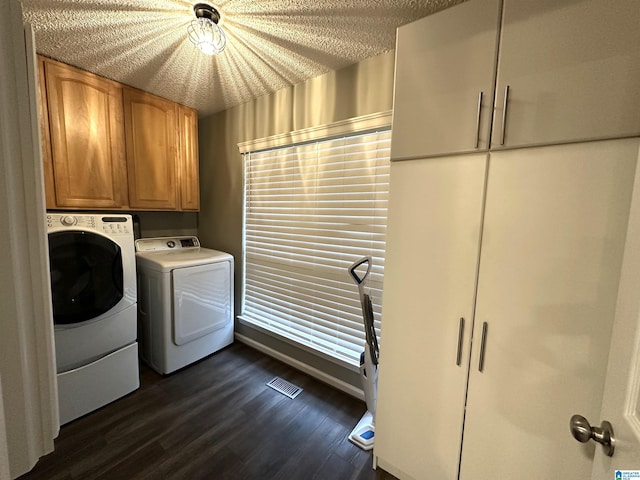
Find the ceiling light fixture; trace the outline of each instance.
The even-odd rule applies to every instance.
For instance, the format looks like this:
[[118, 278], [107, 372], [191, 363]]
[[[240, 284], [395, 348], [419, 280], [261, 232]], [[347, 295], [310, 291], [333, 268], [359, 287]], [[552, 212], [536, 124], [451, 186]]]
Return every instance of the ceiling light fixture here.
[[191, 22], [187, 29], [190, 41], [204, 53], [208, 55], [214, 55], [223, 51], [226, 45], [226, 37], [222, 29], [217, 25], [220, 19], [220, 13], [213, 7], [204, 3], [198, 3], [193, 6], [196, 19]]

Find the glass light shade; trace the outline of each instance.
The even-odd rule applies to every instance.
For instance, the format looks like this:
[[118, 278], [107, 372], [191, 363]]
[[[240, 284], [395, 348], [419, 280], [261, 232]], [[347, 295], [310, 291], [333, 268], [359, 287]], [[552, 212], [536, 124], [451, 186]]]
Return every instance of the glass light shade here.
[[214, 55], [223, 51], [226, 45], [226, 37], [223, 31], [218, 25], [208, 18], [199, 18], [191, 22], [187, 30], [190, 41], [200, 49], [204, 53], [208, 55]]

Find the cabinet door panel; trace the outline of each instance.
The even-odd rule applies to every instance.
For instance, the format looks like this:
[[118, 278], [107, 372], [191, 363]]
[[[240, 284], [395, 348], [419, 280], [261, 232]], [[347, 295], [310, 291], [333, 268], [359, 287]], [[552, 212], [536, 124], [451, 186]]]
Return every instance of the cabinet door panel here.
[[[49, 207], [108, 208], [120, 208], [127, 204], [126, 173], [122, 127], [122, 89], [113, 82], [56, 62], [44, 61], [51, 140], [51, 158], [55, 189], [55, 205]], [[51, 200], [52, 195], [48, 193], [47, 198]]]
[[[463, 416], [479, 246], [487, 153], [457, 157], [437, 158], [393, 163], [391, 167], [391, 185], [385, 267], [382, 332], [375, 451], [380, 466], [393, 473], [418, 478], [454, 478], [457, 471]], [[460, 317], [466, 319], [460, 365], [456, 364]]]
[[180, 206], [181, 210], [199, 210], [200, 206], [199, 187], [199, 169], [197, 111], [181, 106], [179, 107], [180, 137], [180, 174], [179, 178], [180, 192]]
[[43, 170], [45, 189], [46, 209], [56, 209], [55, 183], [53, 169], [53, 159], [51, 149], [51, 140], [49, 122], [49, 111], [47, 103], [45, 65], [45, 61], [43, 57], [38, 56], [39, 92], [39, 111], [41, 139], [41, 146], [43, 162]]
[[132, 89], [126, 88], [124, 92], [124, 104], [127, 162], [129, 170], [129, 200], [131, 208], [150, 209], [176, 209], [178, 205], [177, 184], [178, 130], [177, 107], [175, 103], [156, 96]]
[[[398, 29], [394, 102], [393, 137], [391, 153], [391, 159], [413, 158], [488, 149], [488, 145], [494, 93], [495, 71], [500, 4], [500, 0], [474, 0], [451, 8]], [[479, 92], [483, 92], [479, 136], [477, 128]]]
[[506, 125], [504, 140], [506, 147], [560, 143], [590, 139], [623, 137], [640, 134], [640, 56], [640, 8], [637, 0], [580, 0], [568, 2], [553, 0], [505, 0], [503, 14], [492, 146], [499, 149], [502, 139], [502, 123], [505, 86], [509, 85]]
[[[490, 157], [472, 358], [461, 465], [461, 479], [512, 478], [547, 479], [556, 478], [589, 479], [595, 445], [578, 444], [570, 435], [568, 425], [571, 416], [576, 413], [598, 419], [617, 292], [639, 141], [629, 139], [491, 153]], [[478, 371], [481, 322], [488, 322], [484, 372]]]

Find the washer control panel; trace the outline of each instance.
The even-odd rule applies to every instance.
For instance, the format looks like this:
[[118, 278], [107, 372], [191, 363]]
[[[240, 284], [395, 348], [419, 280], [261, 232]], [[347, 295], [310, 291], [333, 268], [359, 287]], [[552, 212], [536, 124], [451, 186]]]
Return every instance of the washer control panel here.
[[196, 236], [180, 236], [178, 237], [168, 237], [146, 238], [142, 238], [135, 241], [136, 252], [173, 251], [179, 251], [187, 249], [200, 248], [200, 242]]
[[130, 216], [126, 215], [88, 215], [66, 214], [47, 213], [46, 217], [47, 227], [49, 230], [54, 229], [68, 228], [97, 230], [109, 235], [130, 235], [132, 231], [132, 221]]

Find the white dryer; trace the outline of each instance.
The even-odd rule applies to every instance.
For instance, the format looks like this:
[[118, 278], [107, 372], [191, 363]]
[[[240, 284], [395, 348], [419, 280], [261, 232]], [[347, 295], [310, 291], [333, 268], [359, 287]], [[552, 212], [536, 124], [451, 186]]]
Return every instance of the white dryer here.
[[234, 260], [230, 254], [201, 247], [198, 238], [194, 236], [144, 238], [136, 240], [136, 255], [138, 278], [138, 325], [141, 359], [160, 374], [169, 374], [221, 349], [233, 342], [234, 329], [233, 318], [233, 288]]
[[135, 255], [132, 219], [130, 215], [113, 214], [59, 213], [48, 212], [46, 216], [48, 239], [60, 416], [61, 425], [86, 414], [131, 392], [139, 387], [136, 321], [136, 299]]

